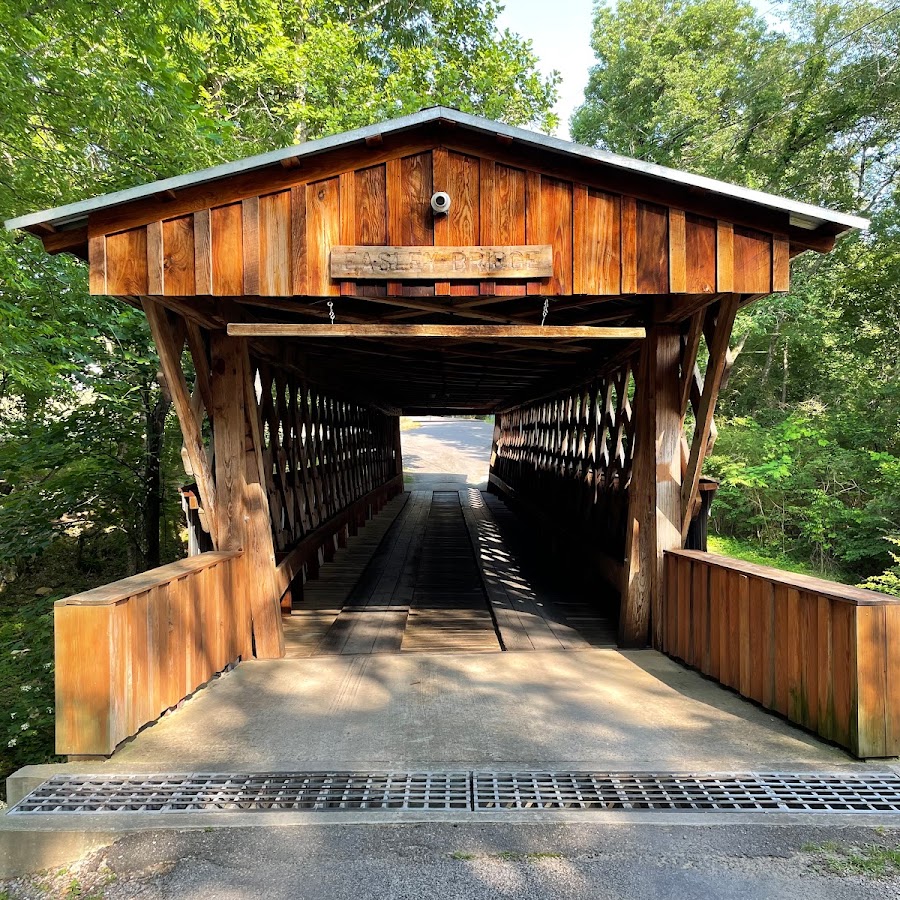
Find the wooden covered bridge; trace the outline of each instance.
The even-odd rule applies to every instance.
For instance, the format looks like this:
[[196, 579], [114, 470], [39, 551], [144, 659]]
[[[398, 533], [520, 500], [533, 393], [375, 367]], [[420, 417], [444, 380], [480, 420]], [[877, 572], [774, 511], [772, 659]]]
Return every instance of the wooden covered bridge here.
[[[900, 607], [889, 597], [704, 553], [704, 460], [715, 438], [714, 406], [729, 364], [729, 338], [739, 309], [770, 293], [789, 290], [789, 259], [805, 251], [827, 253], [840, 234], [866, 225], [865, 220], [576, 145], [438, 107], [412, 116], [13, 220], [6, 225], [39, 235], [48, 253], [70, 252], [89, 263], [90, 290], [144, 308], [182, 430], [197, 553], [184, 560], [62, 601], [56, 607], [57, 745], [63, 755], [103, 755], [239, 659], [281, 657], [287, 647], [387, 650], [482, 646], [524, 649], [554, 640], [567, 647], [609, 638], [623, 646], [652, 646], [862, 757], [900, 753]], [[404, 492], [399, 415], [400, 413], [495, 414], [489, 492]], [[579, 574], [556, 585], [528, 581], [533, 534], [561, 571]], [[367, 609], [376, 634], [354, 629]]]

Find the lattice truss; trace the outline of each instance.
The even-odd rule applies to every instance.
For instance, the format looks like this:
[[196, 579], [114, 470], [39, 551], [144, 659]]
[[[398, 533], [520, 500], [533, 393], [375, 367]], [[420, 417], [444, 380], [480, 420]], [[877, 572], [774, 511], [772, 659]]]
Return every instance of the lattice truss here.
[[500, 415], [492, 471], [507, 484], [541, 509], [576, 521], [607, 520], [613, 507], [618, 507], [630, 480], [634, 446], [634, 361], [633, 357], [613, 371], [591, 382], [545, 400], [513, 409]]
[[[637, 409], [643, 387], [637, 352], [618, 367], [587, 384], [500, 414], [491, 472], [544, 512], [559, 514], [560, 519], [592, 523], [609, 541], [610, 553], [623, 547], [628, 494], [635, 454]], [[738, 297], [727, 295], [694, 313], [681, 325], [679, 369], [683, 529], [684, 537], [699, 504], [698, 493], [702, 465], [716, 438], [713, 415], [718, 394], [731, 366], [728, 343], [738, 306]], [[650, 378], [655, 367], [647, 365], [645, 378]]]
[[330, 396], [291, 373], [275, 369], [260, 361], [251, 361], [260, 427], [260, 441], [276, 552], [286, 551], [320, 524], [391, 477], [395, 471], [395, 449], [391, 417], [379, 411]]

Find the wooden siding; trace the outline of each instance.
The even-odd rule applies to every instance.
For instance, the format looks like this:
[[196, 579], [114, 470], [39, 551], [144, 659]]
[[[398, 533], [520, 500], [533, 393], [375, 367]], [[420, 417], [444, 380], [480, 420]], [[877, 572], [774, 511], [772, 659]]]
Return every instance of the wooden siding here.
[[240, 580], [240, 552], [208, 552], [56, 602], [54, 611], [56, 706], [56, 749], [59, 754], [110, 755], [116, 746], [199, 688], [232, 663], [251, 656], [250, 610]]
[[[234, 201], [223, 189], [221, 203], [186, 213], [178, 203], [176, 215], [104, 234], [102, 220], [90, 227], [91, 292], [115, 295], [316, 296], [374, 296], [581, 295], [594, 296], [726, 293], [758, 294], [789, 288], [789, 242], [784, 235], [758, 231], [723, 221], [470, 154], [437, 147]], [[555, 267], [551, 278], [519, 283], [428, 281], [401, 284], [336, 281], [329, 276], [330, 247], [340, 244], [431, 246], [552, 244]], [[448, 215], [434, 216], [429, 199], [435, 190], [446, 190], [452, 198]]]
[[863, 757], [888, 757], [900, 754], [900, 670], [892, 661], [891, 649], [900, 641], [900, 600], [881, 594], [696, 551], [667, 552], [665, 608], [661, 649], [749, 698]]

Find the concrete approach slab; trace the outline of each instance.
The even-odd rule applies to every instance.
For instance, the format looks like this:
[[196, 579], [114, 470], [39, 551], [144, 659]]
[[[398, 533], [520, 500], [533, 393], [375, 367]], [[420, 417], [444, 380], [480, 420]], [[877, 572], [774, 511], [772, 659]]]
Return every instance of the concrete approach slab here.
[[[728, 771], [840, 771], [867, 767], [837, 748], [829, 746], [654, 651], [580, 650], [576, 651], [381, 654], [247, 662], [219, 678], [124, 746], [111, 759], [28, 767], [9, 779], [9, 796], [13, 802], [54, 774], [310, 771], [459, 770]], [[119, 814], [0, 816], [0, 879], [68, 862], [131, 833], [152, 829], [188, 829], [315, 826], [323, 813], [222, 811], [184, 814]], [[462, 825], [491, 820], [512, 825], [559, 823], [661, 825], [686, 815], [704, 825], [736, 826], [761, 820], [753, 814], [498, 810], [492, 813], [464, 811], [348, 811], [325, 812], [327, 822], [370, 827], [437, 820]], [[815, 816], [774, 813], [765, 815], [814, 826]], [[867, 827], [894, 825], [895, 814], [865, 818]], [[831, 826], [856, 824], [852, 814], [828, 816]]]
[[850, 764], [850, 757], [654, 651], [587, 650], [436, 654], [390, 654], [243, 663], [120, 749], [108, 762], [92, 765], [100, 771], [130, 772], [152, 768], [162, 771], [303, 769], [464, 764], [484, 768], [495, 764], [556, 765], [603, 770], [725, 771], [827, 768]]

